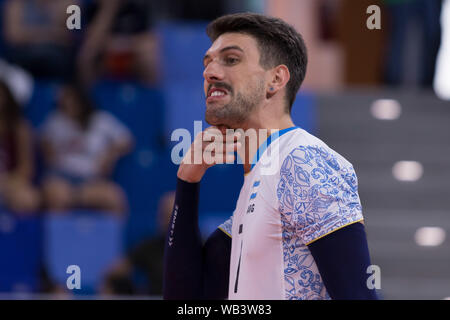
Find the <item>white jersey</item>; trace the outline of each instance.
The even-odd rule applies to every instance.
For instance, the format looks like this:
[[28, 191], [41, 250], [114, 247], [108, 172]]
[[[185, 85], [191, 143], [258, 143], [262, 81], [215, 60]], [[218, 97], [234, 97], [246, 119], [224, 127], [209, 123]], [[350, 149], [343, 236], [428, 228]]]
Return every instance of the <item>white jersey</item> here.
[[[247, 299], [251, 300], [264, 299], [330, 299], [315, 262], [307, 246], [322, 237], [348, 225], [363, 220], [361, 204], [358, 195], [356, 174], [351, 163], [327, 146], [324, 142], [298, 127], [292, 127], [278, 132], [276, 136], [269, 137], [266, 148], [245, 178], [233, 216], [219, 227], [232, 237], [229, 285], [229, 299]], [[268, 175], [264, 165], [270, 161], [276, 165], [276, 170]]]
[[54, 165], [51, 169], [74, 177], [87, 178], [92, 178], [100, 175], [98, 163], [105, 152], [115, 144], [124, 140], [128, 140], [132, 139], [132, 134], [126, 126], [111, 114], [105, 111], [96, 111], [92, 116], [89, 127], [84, 131], [71, 119], [59, 111], [55, 111], [47, 119], [42, 128], [42, 137], [46, 139], [53, 147], [55, 154], [55, 161]]

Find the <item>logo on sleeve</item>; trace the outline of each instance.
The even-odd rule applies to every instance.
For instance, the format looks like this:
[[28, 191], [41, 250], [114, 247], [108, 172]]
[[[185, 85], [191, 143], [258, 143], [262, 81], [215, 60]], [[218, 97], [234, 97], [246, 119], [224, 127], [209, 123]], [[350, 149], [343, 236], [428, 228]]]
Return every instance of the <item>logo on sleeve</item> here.
[[252, 192], [250, 196], [250, 202], [246, 213], [248, 214], [254, 212], [255, 205], [254, 200], [256, 199], [257, 193], [257, 189], [260, 184], [260, 180], [258, 180], [254, 182], [252, 188]]

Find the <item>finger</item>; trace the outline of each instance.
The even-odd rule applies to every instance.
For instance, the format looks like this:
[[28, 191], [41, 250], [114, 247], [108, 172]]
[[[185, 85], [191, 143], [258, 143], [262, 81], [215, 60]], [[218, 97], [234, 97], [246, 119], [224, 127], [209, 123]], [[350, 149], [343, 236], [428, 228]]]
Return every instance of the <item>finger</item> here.
[[234, 162], [236, 157], [235, 157], [234, 153], [220, 153], [210, 152], [209, 154], [205, 154], [204, 156], [204, 160], [206, 164], [210, 165], [210, 166], [218, 164], [233, 164]]
[[229, 141], [224, 143], [219, 141], [215, 141], [211, 142], [203, 142], [203, 152], [210, 152], [214, 149], [217, 154], [217, 152], [222, 153], [232, 153], [238, 151], [242, 147], [242, 143], [238, 141]]
[[240, 147], [240, 143], [239, 142], [232, 144], [232, 148], [230, 148], [224, 152], [223, 153], [223, 149], [219, 149], [209, 148], [204, 151], [209, 152], [209, 157], [213, 157], [215, 159], [214, 162], [218, 164], [221, 163], [234, 163], [235, 156], [235, 152], [237, 152]]
[[243, 135], [242, 133], [242, 129], [235, 130], [233, 129], [229, 129], [229, 128], [225, 130], [223, 129], [221, 130], [216, 127], [211, 126], [204, 131], [203, 132], [203, 140], [206, 141], [220, 140], [223, 141], [235, 141], [240, 140]]
[[211, 141], [224, 140], [224, 136], [221, 131], [218, 128], [214, 127], [210, 127], [204, 131], [203, 132], [203, 141]]

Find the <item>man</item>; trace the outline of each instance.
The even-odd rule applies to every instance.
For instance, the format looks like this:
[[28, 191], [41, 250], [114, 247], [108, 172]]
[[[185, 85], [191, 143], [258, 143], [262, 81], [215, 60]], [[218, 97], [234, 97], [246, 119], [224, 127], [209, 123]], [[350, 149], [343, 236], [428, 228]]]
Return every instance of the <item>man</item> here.
[[[368, 288], [366, 270], [370, 263], [355, 173], [350, 163], [320, 140], [293, 124], [290, 113], [296, 94], [305, 76], [307, 60], [306, 49], [301, 36], [282, 20], [256, 14], [243, 13], [219, 17], [208, 26], [207, 32], [213, 43], [204, 58], [204, 86], [206, 97], [206, 121], [213, 126], [197, 136], [179, 168], [176, 198], [168, 235], [165, 254], [164, 299], [376, 299], [376, 293]], [[207, 168], [217, 163], [233, 161], [230, 151], [237, 151], [243, 162], [245, 178], [233, 217], [218, 228], [202, 246], [198, 224], [199, 184]], [[237, 134], [223, 142], [219, 133], [228, 133], [226, 129], [254, 130], [269, 133], [263, 138], [257, 138], [258, 151], [252, 150], [249, 137]], [[199, 149], [209, 154], [201, 163], [192, 161]], [[211, 144], [222, 144], [223, 148], [210, 148]]]

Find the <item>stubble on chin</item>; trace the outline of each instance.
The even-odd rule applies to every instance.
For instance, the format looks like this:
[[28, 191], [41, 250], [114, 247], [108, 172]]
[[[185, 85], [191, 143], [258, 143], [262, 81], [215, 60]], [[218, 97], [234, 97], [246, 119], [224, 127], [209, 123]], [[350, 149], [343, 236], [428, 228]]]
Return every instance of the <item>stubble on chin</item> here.
[[207, 107], [205, 114], [205, 120], [209, 125], [217, 126], [221, 125], [232, 128], [239, 125], [245, 121], [246, 116], [242, 110], [239, 110], [239, 106], [233, 105], [228, 104], [223, 106], [213, 106]]
[[260, 103], [263, 98], [263, 87], [258, 89], [258, 93], [245, 97], [239, 93], [236, 96], [231, 102], [223, 106], [210, 106], [206, 108], [205, 117], [205, 121], [209, 124], [215, 126], [222, 125], [231, 128], [240, 128]]

